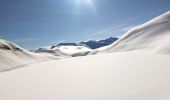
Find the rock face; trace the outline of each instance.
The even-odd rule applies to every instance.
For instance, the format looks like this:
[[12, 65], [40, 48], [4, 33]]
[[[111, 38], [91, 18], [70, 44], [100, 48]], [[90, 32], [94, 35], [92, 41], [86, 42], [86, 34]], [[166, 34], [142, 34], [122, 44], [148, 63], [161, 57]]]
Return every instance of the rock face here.
[[105, 51], [113, 52], [122, 51], [146, 51], [166, 54], [168, 53], [169, 55], [170, 51], [170, 11], [157, 17], [137, 27], [133, 29], [132, 29], [126, 33], [119, 39], [114, 43], [106, 48]]
[[116, 41], [118, 38], [114, 37], [111, 37], [104, 40], [94, 41], [82, 42], [78, 44], [80, 45], [84, 45], [92, 49], [96, 49], [101, 47], [109, 45]]
[[52, 49], [58, 46], [79, 46], [75, 43], [61, 43], [55, 46], [51, 46], [51, 50]]

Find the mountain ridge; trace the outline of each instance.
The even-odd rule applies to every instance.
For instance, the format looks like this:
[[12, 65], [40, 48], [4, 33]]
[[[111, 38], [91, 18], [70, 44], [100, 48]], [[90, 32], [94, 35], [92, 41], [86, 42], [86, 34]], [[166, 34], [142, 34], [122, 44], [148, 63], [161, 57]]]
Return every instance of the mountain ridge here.
[[[52, 45], [50, 49], [52, 49], [59, 46], [83, 46], [87, 47], [91, 49], [96, 49], [101, 47], [106, 46], [111, 44], [117, 40], [119, 39], [116, 37], [111, 37], [101, 40], [90, 40], [86, 42], [72, 43], [63, 43], [65, 42], [61, 43], [60, 43], [56, 45]], [[41, 47], [40, 49], [42, 49]]]
[[132, 29], [127, 32], [115, 42], [107, 47], [104, 51], [111, 52], [128, 51], [147, 51], [155, 53], [162, 53], [166, 54], [170, 53], [170, 17], [170, 11], [167, 12], [147, 22]]

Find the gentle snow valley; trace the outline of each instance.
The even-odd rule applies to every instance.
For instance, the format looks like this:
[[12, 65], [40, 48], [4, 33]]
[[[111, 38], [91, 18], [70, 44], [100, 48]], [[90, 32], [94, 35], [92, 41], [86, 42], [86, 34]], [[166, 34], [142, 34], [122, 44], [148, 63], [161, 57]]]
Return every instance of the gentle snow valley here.
[[94, 50], [81, 46], [77, 47], [73, 46], [69, 47], [65, 46], [52, 49], [37, 51], [34, 53], [26, 50], [10, 42], [4, 40], [0, 40], [0, 87], [0, 100], [170, 100], [170, 30], [170, 12], [167, 12], [150, 21], [143, 24], [129, 31], [114, 43], [110, 45]]

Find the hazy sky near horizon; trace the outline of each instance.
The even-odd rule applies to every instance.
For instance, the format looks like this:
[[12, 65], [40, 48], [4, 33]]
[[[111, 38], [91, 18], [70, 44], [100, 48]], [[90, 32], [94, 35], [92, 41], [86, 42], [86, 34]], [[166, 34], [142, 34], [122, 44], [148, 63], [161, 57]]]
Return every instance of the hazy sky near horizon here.
[[85, 41], [93, 39], [103, 39], [111, 36], [115, 36], [119, 37], [129, 29], [136, 26], [141, 24], [157, 16], [170, 10], [170, 0], [0, 0], [0, 38], [12, 41], [24, 47], [29, 49], [51, 45], [56, 44], [60, 42], [74, 42]]

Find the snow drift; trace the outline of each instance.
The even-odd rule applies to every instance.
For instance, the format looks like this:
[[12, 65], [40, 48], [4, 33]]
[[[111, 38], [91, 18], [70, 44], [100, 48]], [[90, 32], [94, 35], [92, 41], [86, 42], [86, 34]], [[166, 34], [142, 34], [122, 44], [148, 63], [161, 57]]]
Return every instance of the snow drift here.
[[170, 55], [159, 55], [148, 53], [135, 53], [127, 52], [125, 53], [104, 53], [90, 56], [76, 57], [66, 59], [49, 61], [30, 65], [24, 68], [19, 69], [3, 73], [0, 73], [0, 99], [3, 100], [170, 100], [170, 72]]
[[103, 50], [111, 52], [120, 51], [135, 51], [133, 50], [142, 51], [147, 51], [159, 53], [169, 54], [170, 52], [170, 11], [166, 12], [168, 13], [162, 14], [162, 15], [155, 18], [150, 21], [147, 22], [142, 25], [139, 26], [133, 29], [132, 29], [126, 33], [117, 41], [111, 45], [103, 48], [98, 49], [100, 50], [104, 49]]

